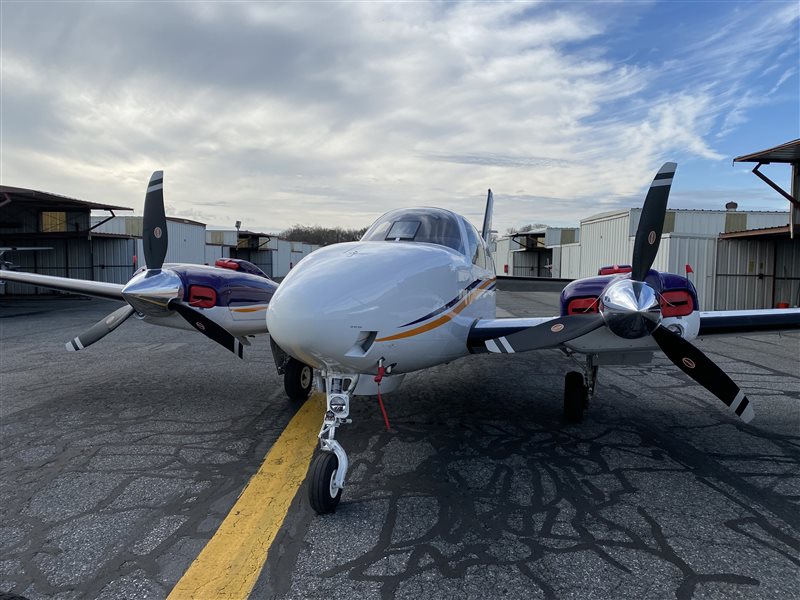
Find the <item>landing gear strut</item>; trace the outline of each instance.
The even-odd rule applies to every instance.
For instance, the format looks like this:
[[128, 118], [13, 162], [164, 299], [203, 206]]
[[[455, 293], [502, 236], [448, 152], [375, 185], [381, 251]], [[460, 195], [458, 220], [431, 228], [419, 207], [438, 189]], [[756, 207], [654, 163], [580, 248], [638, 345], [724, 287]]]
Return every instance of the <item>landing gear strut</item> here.
[[584, 372], [574, 371], [568, 372], [565, 377], [564, 396], [564, 418], [567, 423], [578, 423], [582, 422], [584, 410], [588, 407], [589, 401], [594, 394], [598, 369], [593, 355], [588, 355], [583, 366]]
[[321, 452], [315, 459], [311, 467], [308, 489], [311, 507], [319, 514], [324, 514], [334, 512], [340, 500], [349, 463], [347, 455], [340, 443], [335, 438], [336, 428], [343, 424], [353, 422], [348, 418], [350, 397], [358, 378], [327, 374], [325, 378], [325, 387], [327, 398], [327, 409], [319, 435]]

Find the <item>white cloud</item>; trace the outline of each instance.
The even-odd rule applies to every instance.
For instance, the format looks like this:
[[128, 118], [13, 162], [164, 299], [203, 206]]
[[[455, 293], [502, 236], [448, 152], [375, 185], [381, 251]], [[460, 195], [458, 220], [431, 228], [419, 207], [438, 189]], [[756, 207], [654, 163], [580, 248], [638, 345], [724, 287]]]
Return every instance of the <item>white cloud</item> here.
[[[149, 172], [164, 168], [168, 203], [175, 213], [222, 225], [241, 219], [247, 227], [276, 230], [301, 221], [360, 227], [393, 206], [423, 204], [453, 208], [479, 221], [486, 187], [493, 187], [498, 199], [496, 226], [538, 221], [578, 221], [590, 204], [613, 204], [642, 192], [662, 160], [693, 158], [716, 161], [724, 155], [711, 144], [743, 124], [752, 101], [740, 92], [743, 81], [771, 60], [792, 61], [775, 55], [796, 28], [798, 10], [748, 11], [737, 9], [720, 15], [720, 27], [683, 50], [641, 63], [612, 61], [604, 48], [616, 22], [576, 4], [477, 3], [139, 4], [7, 5], [3, 10], [3, 88], [2, 182], [139, 208]], [[793, 75], [784, 72], [763, 85], [777, 88]], [[621, 10], [618, 5], [605, 5], [606, 13]]]

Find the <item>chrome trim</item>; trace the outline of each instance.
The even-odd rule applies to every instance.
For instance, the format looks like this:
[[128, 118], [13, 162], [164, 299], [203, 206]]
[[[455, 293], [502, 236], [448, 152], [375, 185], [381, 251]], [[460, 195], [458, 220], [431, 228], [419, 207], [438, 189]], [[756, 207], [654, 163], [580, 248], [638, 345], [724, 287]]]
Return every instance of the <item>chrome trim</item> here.
[[609, 284], [601, 296], [601, 312], [609, 329], [617, 336], [627, 339], [636, 339], [648, 335], [659, 326], [662, 317], [658, 298], [655, 290], [646, 283], [627, 279], [620, 279]]
[[183, 283], [180, 277], [174, 272], [168, 269], [157, 270], [151, 269], [135, 275], [122, 290], [122, 294], [126, 301], [138, 312], [144, 315], [154, 317], [161, 317], [169, 315], [172, 311], [167, 307], [170, 300], [183, 297]]

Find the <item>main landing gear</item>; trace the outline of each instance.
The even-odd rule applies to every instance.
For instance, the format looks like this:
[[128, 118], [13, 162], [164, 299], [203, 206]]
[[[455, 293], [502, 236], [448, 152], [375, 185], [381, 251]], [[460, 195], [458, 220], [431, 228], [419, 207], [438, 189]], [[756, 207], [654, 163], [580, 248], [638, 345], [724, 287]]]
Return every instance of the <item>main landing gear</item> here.
[[588, 407], [589, 400], [594, 394], [598, 368], [594, 361], [594, 356], [588, 355], [586, 359], [583, 373], [576, 371], [570, 371], [565, 375], [564, 396], [564, 420], [569, 423], [578, 423], [582, 422], [584, 410]]
[[311, 466], [308, 490], [311, 507], [319, 514], [324, 514], [334, 512], [340, 500], [349, 463], [347, 455], [340, 443], [335, 438], [336, 428], [343, 424], [353, 422], [349, 417], [349, 401], [358, 378], [330, 374], [325, 377], [325, 387], [327, 398], [327, 408], [319, 435], [321, 452], [314, 460]]
[[289, 357], [284, 367], [284, 383], [285, 391], [290, 400], [297, 402], [306, 400], [309, 396], [313, 381], [313, 369], [309, 366], [291, 357]]

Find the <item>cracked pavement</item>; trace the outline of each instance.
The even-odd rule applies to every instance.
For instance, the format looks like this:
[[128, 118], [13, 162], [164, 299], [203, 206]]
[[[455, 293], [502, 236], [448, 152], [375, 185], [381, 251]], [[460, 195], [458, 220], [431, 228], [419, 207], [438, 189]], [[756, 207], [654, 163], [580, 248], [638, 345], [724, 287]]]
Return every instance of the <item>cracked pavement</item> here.
[[[601, 367], [596, 394], [581, 425], [564, 426], [561, 421], [563, 375], [574, 366], [557, 352], [476, 356], [408, 376], [399, 391], [384, 396], [393, 430], [386, 433], [375, 398], [358, 398], [351, 404], [354, 422], [338, 431], [352, 461], [349, 480], [337, 513], [320, 518], [308, 507], [303, 486], [295, 499], [251, 598], [623, 598], [800, 598], [800, 466], [800, 335], [770, 335], [705, 340], [697, 344], [739, 383], [754, 403], [757, 419], [745, 426], [658, 353], [652, 366]], [[65, 353], [63, 343], [113, 310], [118, 304], [95, 300], [0, 300], [0, 590], [34, 598], [164, 598], [211, 536], [296, 409], [286, 401], [265, 339], [255, 341], [241, 362], [194, 333], [149, 326], [132, 319], [86, 352]], [[514, 315], [554, 315], [557, 293], [500, 292], [497, 304]]]

